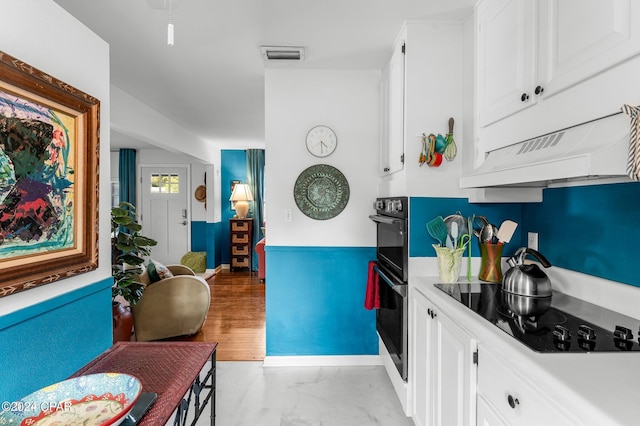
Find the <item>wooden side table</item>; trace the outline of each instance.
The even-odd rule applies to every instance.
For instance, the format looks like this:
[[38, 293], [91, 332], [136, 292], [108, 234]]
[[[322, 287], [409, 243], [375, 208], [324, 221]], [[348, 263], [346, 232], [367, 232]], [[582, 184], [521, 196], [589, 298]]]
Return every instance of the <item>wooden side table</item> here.
[[[185, 425], [191, 404], [195, 410], [194, 419], [190, 425], [194, 426], [210, 400], [211, 425], [215, 426], [216, 358], [217, 343], [187, 342], [118, 342], [78, 371], [72, 377], [90, 374], [112, 372], [125, 373], [136, 377], [142, 382], [142, 392], [157, 392], [157, 400], [140, 421], [139, 425], [146, 426], [165, 425], [176, 411], [173, 424], [179, 426]], [[209, 359], [212, 365], [203, 380], [200, 373]], [[201, 395], [203, 390], [209, 390], [205, 395]]]
[[230, 269], [232, 272], [238, 269], [243, 269], [248, 268], [250, 272], [252, 269], [252, 259], [253, 249], [252, 244], [253, 222], [253, 218], [249, 218], [245, 219], [230, 219]]

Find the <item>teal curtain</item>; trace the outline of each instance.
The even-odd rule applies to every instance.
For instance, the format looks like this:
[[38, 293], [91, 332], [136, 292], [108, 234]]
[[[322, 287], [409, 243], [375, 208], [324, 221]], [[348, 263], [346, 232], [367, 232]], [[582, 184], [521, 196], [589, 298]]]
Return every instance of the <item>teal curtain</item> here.
[[136, 150], [132, 149], [120, 149], [119, 154], [119, 190], [120, 202], [126, 201], [135, 206], [136, 204]]
[[[263, 237], [261, 229], [264, 220], [264, 202], [263, 198], [264, 192], [264, 174], [265, 152], [263, 149], [248, 149], [246, 152], [246, 169], [247, 183], [250, 187], [254, 197], [253, 206], [253, 242], [252, 246], [255, 250], [255, 246]], [[252, 259], [252, 270], [258, 270], [258, 259], [254, 252]]]

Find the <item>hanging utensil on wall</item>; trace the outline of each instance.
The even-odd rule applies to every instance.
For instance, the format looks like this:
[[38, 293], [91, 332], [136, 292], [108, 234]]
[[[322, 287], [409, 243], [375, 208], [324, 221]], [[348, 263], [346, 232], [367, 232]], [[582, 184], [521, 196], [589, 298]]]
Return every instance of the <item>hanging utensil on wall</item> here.
[[452, 161], [456, 157], [457, 153], [457, 147], [454, 140], [453, 135], [454, 118], [452, 116], [449, 120], [449, 131], [446, 137], [447, 144], [444, 150], [443, 155], [447, 161]]
[[427, 144], [427, 138], [426, 134], [422, 134], [421, 142], [422, 146], [421, 147], [421, 151], [419, 157], [419, 166], [422, 166], [427, 160], [427, 149], [428, 151]]
[[437, 137], [433, 134], [428, 135], [428, 141], [427, 164], [431, 167], [439, 167], [443, 160], [443, 155], [436, 150]]

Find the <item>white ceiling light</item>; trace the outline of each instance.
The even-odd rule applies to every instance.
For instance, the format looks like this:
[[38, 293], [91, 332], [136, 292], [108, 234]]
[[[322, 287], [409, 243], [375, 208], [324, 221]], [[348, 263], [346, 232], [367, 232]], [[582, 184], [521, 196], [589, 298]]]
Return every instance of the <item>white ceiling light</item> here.
[[289, 60], [296, 61], [300, 61], [304, 60], [305, 52], [304, 47], [292, 46], [262, 46], [261, 48], [263, 57], [265, 61]]
[[172, 16], [173, 10], [178, 8], [182, 0], [147, 0], [148, 5], [152, 9], [157, 9], [168, 10], [169, 16], [169, 20], [167, 28], [167, 45], [171, 47], [174, 45], [174, 26]]
[[171, 48], [174, 44], [174, 26], [172, 20], [172, 1], [174, 0], [168, 0], [169, 6], [169, 21], [167, 31], [167, 45]]

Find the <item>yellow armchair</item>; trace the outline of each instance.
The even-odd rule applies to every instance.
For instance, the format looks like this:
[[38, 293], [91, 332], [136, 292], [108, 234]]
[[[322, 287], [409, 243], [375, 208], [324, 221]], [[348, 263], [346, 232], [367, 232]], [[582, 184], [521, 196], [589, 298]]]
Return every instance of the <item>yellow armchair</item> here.
[[164, 339], [177, 336], [190, 335], [197, 333], [205, 322], [210, 305], [210, 288], [206, 281], [197, 275], [188, 267], [181, 265], [166, 265], [174, 276], [151, 283], [147, 271], [139, 276], [139, 281], [146, 285], [142, 298], [132, 309], [134, 322], [135, 337], [137, 341], [147, 341]]

